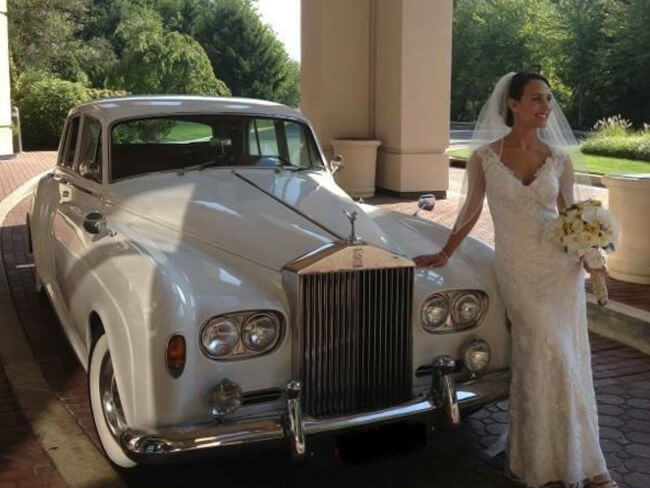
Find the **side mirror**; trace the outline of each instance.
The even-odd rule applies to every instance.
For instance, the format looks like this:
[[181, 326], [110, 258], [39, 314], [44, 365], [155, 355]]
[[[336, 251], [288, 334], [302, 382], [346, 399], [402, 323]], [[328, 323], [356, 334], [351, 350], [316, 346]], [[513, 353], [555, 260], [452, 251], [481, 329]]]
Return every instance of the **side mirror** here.
[[332, 175], [333, 175], [339, 170], [344, 168], [344, 159], [342, 155], [341, 154], [337, 154], [329, 163], [329, 168]]
[[418, 204], [418, 211], [417, 209], [413, 216], [417, 216], [421, 210], [432, 211], [435, 206], [436, 199], [435, 195], [431, 194], [424, 194], [419, 197]]

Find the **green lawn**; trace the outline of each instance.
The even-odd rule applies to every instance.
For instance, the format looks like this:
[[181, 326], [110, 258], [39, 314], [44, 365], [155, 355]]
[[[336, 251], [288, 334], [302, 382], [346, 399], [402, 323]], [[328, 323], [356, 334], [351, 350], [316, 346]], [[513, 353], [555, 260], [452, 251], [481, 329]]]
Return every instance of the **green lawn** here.
[[212, 129], [209, 125], [191, 122], [177, 121], [170, 131], [165, 137], [165, 140], [169, 142], [183, 142], [200, 139], [209, 138], [212, 136]]
[[[650, 162], [592, 155], [582, 154], [577, 146], [569, 150], [569, 154], [575, 159], [578, 157], [586, 164], [589, 173], [602, 175], [615, 172], [636, 173], [650, 173]], [[459, 159], [467, 159], [470, 153], [469, 149], [448, 150], [448, 155]]]

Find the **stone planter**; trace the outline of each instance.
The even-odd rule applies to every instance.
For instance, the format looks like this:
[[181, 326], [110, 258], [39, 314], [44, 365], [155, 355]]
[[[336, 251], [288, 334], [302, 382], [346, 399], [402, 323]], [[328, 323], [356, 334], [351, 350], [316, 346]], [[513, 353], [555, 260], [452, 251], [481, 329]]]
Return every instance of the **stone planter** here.
[[377, 140], [361, 139], [335, 139], [331, 141], [335, 154], [341, 154], [343, 157], [343, 162], [344, 166], [335, 174], [335, 179], [340, 186], [353, 198], [368, 198], [374, 196], [375, 192], [375, 179], [376, 171], [377, 149], [381, 142]]
[[616, 251], [608, 258], [608, 267], [609, 273], [613, 278], [623, 281], [642, 284], [650, 284], [650, 218], [648, 214], [650, 207], [650, 173], [634, 175], [630, 174], [614, 173], [603, 176], [602, 181], [609, 191], [609, 206], [610, 210], [619, 223], [620, 229], [619, 244]]

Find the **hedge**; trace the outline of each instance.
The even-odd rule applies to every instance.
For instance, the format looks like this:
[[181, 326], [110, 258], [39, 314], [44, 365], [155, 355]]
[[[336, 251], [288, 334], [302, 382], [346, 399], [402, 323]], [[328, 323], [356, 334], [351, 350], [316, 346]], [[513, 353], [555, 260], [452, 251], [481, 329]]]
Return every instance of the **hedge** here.
[[581, 147], [581, 151], [586, 154], [623, 158], [637, 160], [650, 161], [650, 133], [643, 132], [624, 136], [601, 136], [591, 137], [585, 140]]
[[128, 92], [99, 89], [88, 89], [81, 84], [52, 77], [44, 77], [37, 80], [30, 80], [22, 85], [16, 100], [20, 112], [23, 147], [28, 150], [52, 150], [57, 148], [67, 114], [71, 108], [77, 105], [94, 99], [125, 95]]

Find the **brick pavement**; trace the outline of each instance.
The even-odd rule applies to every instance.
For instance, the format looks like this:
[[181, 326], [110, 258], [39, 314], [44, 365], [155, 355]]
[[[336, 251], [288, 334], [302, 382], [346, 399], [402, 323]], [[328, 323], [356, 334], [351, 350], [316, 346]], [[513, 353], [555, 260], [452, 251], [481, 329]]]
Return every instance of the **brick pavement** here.
[[[513, 485], [501, 475], [499, 462], [503, 459], [489, 460], [482, 452], [507, 427], [507, 402], [501, 402], [476, 413], [467, 420], [459, 432], [438, 434], [427, 448], [402, 456], [393, 445], [390, 457], [378, 455], [357, 465], [326, 457], [320, 464], [295, 465], [272, 456], [259, 460], [254, 473], [249, 473], [248, 458], [234, 459], [222, 475], [226, 485], [241, 479], [241, 469], [247, 470], [248, 486], [303, 486], [307, 482], [311, 486], [371, 486], [509, 487]], [[650, 488], [650, 358], [632, 349], [592, 335], [593, 364], [601, 428], [601, 441], [609, 465], [623, 488]], [[33, 275], [23, 219], [29, 201], [24, 201], [12, 211], [5, 222], [1, 233], [3, 256], [14, 301], [36, 359], [53, 389], [88, 435], [96, 441], [88, 404], [85, 376], [66, 341], [48, 302], [33, 292]], [[0, 426], [11, 426], [0, 433], [0, 488], [24, 486], [64, 486], [17, 407], [4, 375], [0, 368]], [[147, 486], [194, 486], [207, 476], [214, 476], [215, 462], [203, 462], [162, 468], [157, 475], [137, 484]], [[436, 210], [430, 217], [449, 225], [455, 210], [455, 202], [438, 202]], [[402, 210], [414, 211], [416, 202], [398, 202], [381, 196], [376, 203]], [[489, 238], [489, 219], [484, 215], [475, 230], [477, 235]], [[17, 179], [4, 184], [3, 189], [16, 187]]]
[[[2, 366], [0, 364], [0, 488], [37, 487], [62, 487], [66, 485], [53, 466], [49, 458], [32, 431], [28, 421], [18, 406]], [[54, 161], [53, 152], [45, 153], [26, 153], [13, 160], [0, 162], [0, 200], [33, 176], [52, 167]]]

